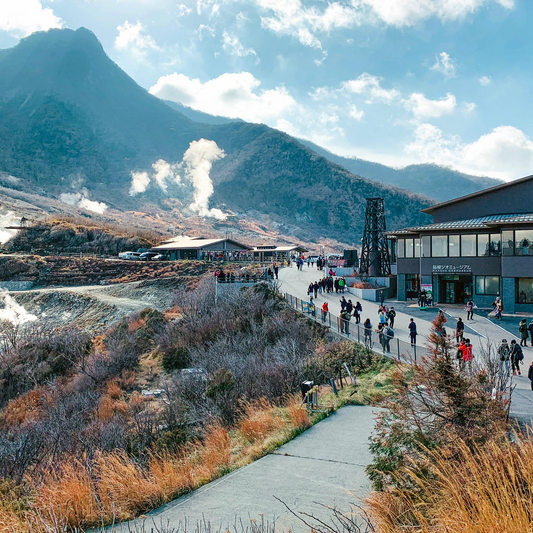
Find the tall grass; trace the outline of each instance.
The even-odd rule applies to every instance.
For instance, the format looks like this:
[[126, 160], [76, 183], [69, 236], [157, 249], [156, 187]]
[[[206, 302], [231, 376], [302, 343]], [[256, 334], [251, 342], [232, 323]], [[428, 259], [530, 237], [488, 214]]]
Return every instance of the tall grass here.
[[413, 479], [422, 489], [423, 498], [415, 500], [407, 494], [373, 493], [368, 502], [379, 533], [403, 533], [408, 530], [423, 533], [520, 533], [533, 531], [533, 443], [529, 440], [517, 443], [505, 442], [495, 439], [481, 447], [471, 449], [462, 441], [454, 442], [453, 447], [433, 453], [434, 466], [429, 477], [424, 479], [413, 474]]
[[[59, 523], [65, 529], [86, 528], [130, 519], [157, 507], [263, 455], [273, 448], [282, 444], [312, 423], [306, 411], [299, 408], [299, 401], [295, 396], [283, 407], [273, 406], [266, 400], [245, 404], [242, 417], [234, 429], [229, 430], [216, 423], [206, 429], [201, 439], [184, 445], [176, 452], [153, 452], [146, 461], [140, 463], [122, 451], [99, 453], [92, 459], [78, 460], [66, 457], [60, 464], [51, 465], [45, 474], [36, 479], [27, 476], [27, 489], [31, 496], [25, 509], [15, 509], [0, 503], [0, 533], [26, 530], [24, 524], [30, 524], [29, 531], [39, 533], [52, 530], [52, 525]], [[98, 408], [100, 418], [106, 418], [112, 410], [112, 399], [108, 395]], [[111, 385], [108, 392], [119, 392]]]

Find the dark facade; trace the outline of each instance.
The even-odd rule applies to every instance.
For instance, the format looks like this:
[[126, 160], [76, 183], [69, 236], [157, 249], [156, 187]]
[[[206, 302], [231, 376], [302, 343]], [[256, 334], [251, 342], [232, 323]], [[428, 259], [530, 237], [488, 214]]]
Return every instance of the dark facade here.
[[440, 303], [463, 303], [471, 298], [480, 307], [490, 307], [498, 295], [503, 300], [504, 312], [533, 311], [533, 200], [533, 176], [434, 206], [423, 211], [434, 216], [434, 224], [394, 232], [397, 242], [398, 300], [416, 297], [422, 285], [432, 290], [434, 301]]

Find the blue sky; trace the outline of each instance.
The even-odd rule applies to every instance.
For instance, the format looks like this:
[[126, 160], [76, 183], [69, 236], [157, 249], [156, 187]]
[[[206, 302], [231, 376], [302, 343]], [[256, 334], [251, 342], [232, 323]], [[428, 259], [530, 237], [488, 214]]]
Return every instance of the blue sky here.
[[97, 35], [110, 57], [147, 90], [163, 98], [172, 99], [205, 112], [265, 123], [299, 137], [310, 139], [336, 153], [398, 166], [432, 161], [474, 174], [512, 179], [533, 173], [533, 101], [530, 96], [533, 79], [531, 27], [533, 23], [533, 2], [524, 0], [336, 0], [311, 2], [298, 0], [4, 0], [0, 1], [0, 49], [12, 46], [31, 32], [52, 27], [89, 28]]

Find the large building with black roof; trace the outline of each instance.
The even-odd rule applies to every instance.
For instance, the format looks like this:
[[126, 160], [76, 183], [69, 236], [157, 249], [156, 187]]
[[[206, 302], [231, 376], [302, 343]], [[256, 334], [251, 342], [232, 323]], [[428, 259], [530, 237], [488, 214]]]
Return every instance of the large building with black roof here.
[[498, 295], [502, 298], [505, 312], [533, 311], [533, 175], [426, 208], [422, 211], [434, 217], [434, 224], [409, 228], [389, 233], [397, 242], [398, 300], [405, 300], [416, 296], [421, 287], [432, 290], [434, 301], [438, 303], [463, 303], [472, 298], [479, 307], [489, 307]]

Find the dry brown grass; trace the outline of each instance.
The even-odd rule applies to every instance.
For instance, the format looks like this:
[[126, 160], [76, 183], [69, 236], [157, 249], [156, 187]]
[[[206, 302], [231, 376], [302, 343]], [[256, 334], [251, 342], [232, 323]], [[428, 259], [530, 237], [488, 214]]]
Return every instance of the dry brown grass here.
[[[49, 521], [58, 516], [70, 527], [89, 527], [114, 520], [127, 520], [169, 501], [259, 457], [293, 437], [295, 433], [311, 425], [311, 421], [306, 411], [299, 409], [299, 401], [295, 396], [283, 407], [272, 406], [267, 400], [245, 405], [244, 413], [237, 427], [231, 432], [217, 424], [207, 428], [202, 439], [185, 445], [176, 453], [166, 452], [153, 454], [145, 465], [141, 465], [123, 452], [103, 453], [98, 455], [93, 463], [66, 459], [62, 464], [51, 467], [48, 474], [38, 480], [27, 479], [35, 495], [31, 505], [30, 517], [37, 514]], [[100, 419], [111, 414], [121, 402], [113, 400], [108, 394], [102, 398], [98, 411]], [[32, 531], [41, 533], [42, 529], [34, 522]], [[130, 405], [138, 401], [143, 401], [141, 397], [130, 400]], [[10, 520], [20, 519], [15, 512]]]
[[264, 398], [254, 403], [246, 403], [244, 406], [244, 414], [238, 425], [238, 429], [243, 436], [252, 441], [265, 437], [273, 431], [282, 428], [286, 423], [284, 419], [274, 410], [272, 405]]
[[415, 530], [421, 533], [520, 533], [533, 531], [533, 444], [530, 440], [517, 444], [493, 440], [480, 449], [471, 450], [462, 442], [454, 443], [453, 449], [435, 453], [434, 479], [426, 480], [413, 476], [413, 480], [423, 489], [424, 498], [416, 501], [406, 495], [374, 493], [368, 502], [379, 533], [403, 533], [407, 530]]

